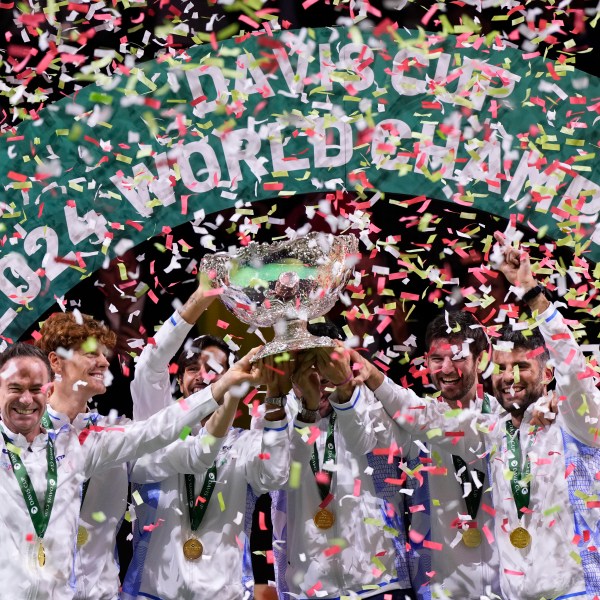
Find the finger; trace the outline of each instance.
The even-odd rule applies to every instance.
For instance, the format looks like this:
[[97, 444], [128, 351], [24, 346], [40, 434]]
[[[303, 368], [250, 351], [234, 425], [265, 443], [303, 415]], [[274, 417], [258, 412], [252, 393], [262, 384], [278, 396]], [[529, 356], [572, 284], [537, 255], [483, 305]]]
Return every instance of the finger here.
[[506, 239], [505, 235], [501, 232], [499, 231], [495, 231], [493, 235], [495, 239], [502, 248], [506, 245]]

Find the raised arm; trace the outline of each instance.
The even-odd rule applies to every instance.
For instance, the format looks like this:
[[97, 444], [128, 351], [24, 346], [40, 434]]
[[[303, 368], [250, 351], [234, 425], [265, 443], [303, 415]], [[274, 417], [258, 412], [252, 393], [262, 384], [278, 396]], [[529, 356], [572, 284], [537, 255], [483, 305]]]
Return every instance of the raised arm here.
[[500, 425], [499, 414], [482, 414], [479, 410], [471, 408], [451, 410], [445, 403], [441, 403], [431, 398], [421, 398], [411, 390], [401, 387], [388, 378], [374, 365], [354, 351], [351, 358], [362, 367], [354, 378], [354, 382], [364, 382], [396, 424], [417, 439], [429, 442], [441, 447], [453, 454], [461, 456], [466, 460], [472, 459], [474, 454], [484, 454], [488, 436]]
[[591, 446], [600, 447], [599, 425], [600, 413], [600, 392], [596, 387], [596, 375], [586, 364], [585, 358], [571, 331], [556, 308], [551, 304], [545, 311], [540, 314], [538, 324], [550, 353], [551, 360], [554, 364], [554, 374], [556, 381], [556, 390], [559, 397], [558, 407], [565, 426], [573, 436]]
[[131, 469], [130, 480], [134, 483], [142, 484], [159, 482], [170, 476], [178, 474], [193, 473], [198, 476], [203, 476], [213, 463], [222, 445], [225, 438], [216, 438], [208, 434], [204, 428], [197, 436], [189, 436], [184, 440], [178, 440], [155, 452], [143, 456], [134, 463]]
[[235, 417], [240, 399], [229, 393], [225, 393], [224, 401], [210, 417], [198, 436], [191, 436], [183, 440], [177, 440], [168, 446], [150, 454], [143, 456], [136, 461], [131, 470], [131, 480], [136, 483], [147, 483], [158, 482], [172, 475], [189, 473], [200, 474], [204, 473], [212, 464], [225, 439]]
[[290, 469], [290, 441], [287, 417], [284, 416], [281, 420], [273, 421], [262, 419], [256, 428], [247, 433], [248, 441], [244, 446], [240, 459], [243, 464], [245, 478], [257, 495], [281, 489], [287, 482]]
[[202, 278], [199, 286], [184, 305], [178, 310], [162, 325], [154, 338], [154, 344], [147, 344], [136, 363], [134, 379], [131, 384], [131, 390], [133, 402], [133, 416], [136, 421], [146, 419], [168, 405], [172, 402], [171, 388], [169, 372], [169, 364], [195, 323], [217, 296], [213, 295], [206, 295], [210, 285]]
[[349, 352], [344, 346], [342, 342], [336, 341], [336, 346], [332, 348], [321, 348], [315, 351], [316, 367], [321, 377], [328, 382], [328, 385], [335, 388], [329, 397], [329, 401], [336, 413], [337, 430], [346, 439], [346, 444], [358, 454], [368, 454], [379, 444], [369, 409], [368, 396], [369, 390], [364, 386], [358, 386], [354, 384]]
[[591, 446], [600, 446], [600, 439], [598, 433], [600, 414], [600, 392], [596, 387], [597, 380], [595, 374], [586, 364], [585, 358], [570, 329], [556, 307], [549, 302], [533, 274], [528, 253], [510, 246], [503, 234], [496, 232], [495, 237], [498, 243], [499, 257], [505, 259], [497, 265], [509, 282], [522, 297], [537, 318], [537, 322], [553, 362], [559, 400], [559, 411], [563, 418], [565, 427], [578, 439]]
[[226, 391], [236, 398], [244, 396], [250, 384], [255, 382], [257, 374], [251, 367], [250, 359], [256, 351], [252, 351], [234, 365], [216, 382], [209, 387], [163, 409], [145, 421], [136, 422], [122, 427], [108, 428], [101, 431], [92, 430], [82, 442], [82, 447], [86, 453], [85, 460], [86, 478], [96, 472], [155, 451], [169, 444], [188, 432], [191, 428], [217, 409], [224, 401]]

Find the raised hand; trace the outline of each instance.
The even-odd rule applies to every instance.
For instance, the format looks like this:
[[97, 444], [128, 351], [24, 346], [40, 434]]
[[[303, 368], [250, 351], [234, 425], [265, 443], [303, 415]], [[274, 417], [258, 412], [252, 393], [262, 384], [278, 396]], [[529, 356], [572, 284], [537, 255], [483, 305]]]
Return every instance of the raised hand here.
[[496, 266], [505, 276], [511, 285], [521, 288], [526, 292], [537, 285], [536, 280], [532, 272], [529, 255], [527, 251], [517, 249], [510, 244], [502, 232], [497, 231], [493, 233], [496, 240], [501, 254], [504, 260]]
[[559, 398], [555, 391], [551, 391], [545, 396], [536, 401], [534, 405], [531, 421], [531, 425], [545, 427], [552, 425], [554, 423], [559, 410]]
[[354, 386], [366, 385], [372, 390], [377, 389], [382, 383], [384, 379], [384, 376], [379, 369], [368, 360], [362, 356], [356, 351], [351, 349], [349, 352], [350, 359], [352, 363], [353, 377], [352, 382]]
[[292, 376], [292, 380], [296, 394], [301, 399], [304, 406], [310, 410], [317, 410], [321, 399], [321, 379], [319, 374], [315, 367], [316, 358], [316, 354], [312, 349], [298, 354], [295, 371]]
[[291, 389], [292, 385], [291, 377], [294, 366], [291, 356], [286, 357], [282, 355], [276, 355], [272, 356], [267, 356], [256, 364], [258, 381], [267, 387], [267, 397], [274, 397], [287, 395]]
[[252, 364], [251, 360], [261, 347], [258, 347], [253, 349], [230, 367], [220, 379], [211, 386], [213, 396], [217, 402], [222, 402], [226, 391], [236, 398], [239, 398], [245, 395], [249, 389], [251, 384], [255, 386], [260, 384], [259, 371], [256, 365]]

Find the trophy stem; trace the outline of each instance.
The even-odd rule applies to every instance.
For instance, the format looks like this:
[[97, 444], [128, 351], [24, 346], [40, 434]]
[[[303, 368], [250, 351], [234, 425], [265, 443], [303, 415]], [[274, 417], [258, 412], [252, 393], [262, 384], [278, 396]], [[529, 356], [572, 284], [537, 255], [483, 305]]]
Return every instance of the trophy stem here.
[[286, 327], [284, 332], [275, 335], [274, 339], [263, 347], [253, 358], [251, 362], [255, 362], [269, 356], [286, 352], [291, 352], [309, 349], [319, 347], [333, 347], [335, 344], [331, 338], [324, 336], [315, 336], [309, 333], [307, 329], [307, 321], [300, 319], [291, 319], [286, 322]]

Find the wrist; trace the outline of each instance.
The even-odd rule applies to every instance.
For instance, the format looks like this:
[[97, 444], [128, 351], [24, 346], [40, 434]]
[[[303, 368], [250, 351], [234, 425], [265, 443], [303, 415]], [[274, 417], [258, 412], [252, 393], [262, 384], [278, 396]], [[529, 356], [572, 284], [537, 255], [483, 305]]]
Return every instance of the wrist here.
[[298, 414], [298, 418], [303, 422], [309, 423], [313, 423], [317, 421], [320, 416], [318, 409], [310, 409], [304, 406], [302, 406]]
[[370, 390], [373, 391], [380, 387], [384, 380], [384, 375], [379, 370], [375, 369], [373, 373], [366, 379], [365, 383]]
[[264, 402], [267, 407], [267, 410], [271, 408], [284, 408], [287, 403], [287, 396], [283, 395], [273, 396], [267, 395]]
[[331, 382], [331, 384], [335, 386], [336, 388], [340, 388], [348, 385], [353, 378], [353, 375], [351, 371], [343, 378], [343, 380], [338, 383]]
[[265, 420], [270, 421], [279, 421], [285, 419], [286, 415], [285, 408], [276, 406], [269, 404], [265, 404]]
[[336, 394], [338, 403], [345, 403], [351, 399], [354, 392], [354, 386], [350, 383], [337, 387]]
[[524, 294], [526, 294], [537, 287], [539, 285], [535, 278], [531, 278], [526, 281], [522, 282], [521, 283], [520, 287], [524, 290]]

